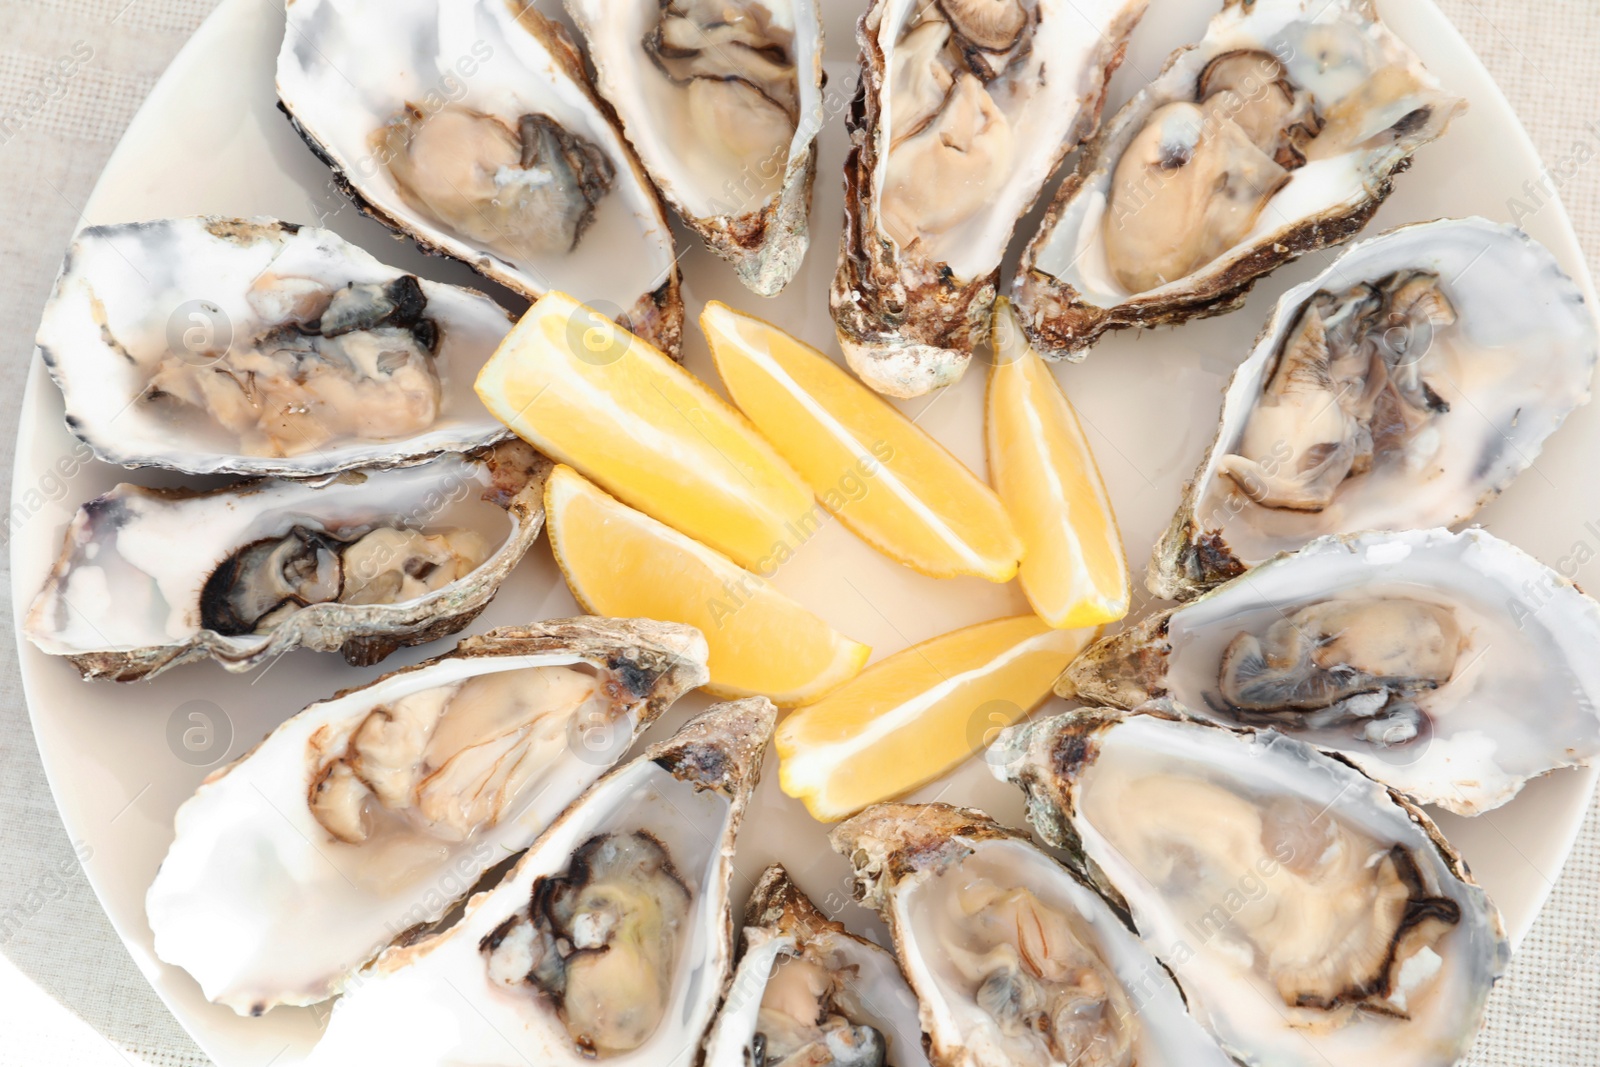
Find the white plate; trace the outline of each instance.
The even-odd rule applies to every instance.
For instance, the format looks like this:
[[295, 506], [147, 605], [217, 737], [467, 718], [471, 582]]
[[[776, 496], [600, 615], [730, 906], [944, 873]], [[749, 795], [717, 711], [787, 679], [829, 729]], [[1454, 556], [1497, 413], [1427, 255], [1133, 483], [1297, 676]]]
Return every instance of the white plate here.
[[[448, 641], [398, 654], [377, 668], [350, 670], [336, 657], [299, 652], [254, 675], [233, 676], [210, 665], [185, 667], [144, 685], [82, 684], [68, 664], [45, 657], [23, 640], [21, 666], [37, 740], [63, 818], [109, 917], [154, 987], [196, 1039], [221, 1066], [298, 1063], [323, 1021], [314, 1009], [280, 1009], [254, 1020], [206, 1003], [188, 976], [155, 960], [143, 910], [143, 895], [170, 841], [173, 812], [211, 766], [242, 751], [311, 700], [451, 647]], [[85, 224], [193, 214], [266, 215], [330, 226], [384, 259], [442, 280], [475, 283], [464, 267], [419, 255], [347, 206], [276, 107], [272, 72], [284, 21], [281, 5], [226, 0], [176, 59], [131, 125], [85, 210]], [[1313, 256], [1263, 282], [1246, 308], [1233, 315], [1171, 331], [1114, 337], [1060, 376], [1087, 422], [1137, 571], [1213, 432], [1224, 378], [1246, 353], [1277, 294], [1325, 267], [1332, 253]], [[1417, 219], [1473, 213], [1507, 221], [1525, 182], [1543, 174], [1534, 148], [1485, 70], [1431, 1], [1387, 0], [1381, 10], [1451, 91], [1469, 98], [1473, 109], [1405, 175], [1369, 233]], [[969, 579], [937, 583], [894, 565], [830, 522], [777, 577], [777, 585], [883, 656], [950, 629], [1027, 609], [1017, 589]], [[853, 84], [855, 2], [826, 1], [830, 86], [813, 219], [813, 247], [799, 276], [779, 298], [765, 302], [741, 289], [730, 271], [679, 230], [691, 318], [709, 298], [754, 311], [828, 351], [836, 351], [826, 307], [841, 214], [843, 116]], [[1500, 905], [1516, 938], [1525, 933], [1560, 871], [1587, 806], [1595, 774], [1568, 771], [1534, 783], [1511, 805], [1473, 821], [1442, 816], [1441, 823]], [[13, 496], [13, 605], [20, 616], [42, 582], [74, 506], [126, 478], [154, 485], [161, 477], [75, 461], [76, 443], [63, 428], [60, 396], [35, 361], [20, 426]], [[1483, 517], [1487, 526], [1582, 581], [1600, 586], [1600, 565], [1574, 566], [1600, 554], [1599, 408], [1574, 416], [1531, 469]], [[868, 913], [848, 902], [846, 864], [828, 850], [821, 827], [778, 790], [771, 762], [743, 836], [739, 868], [748, 876], [781, 859], [815, 900], [856, 930], [873, 930]], [[1210, 7], [1195, 0], [1154, 0], [1115, 85], [1115, 106], [1136, 90], [1173, 47], [1199, 36]], [[534, 550], [474, 629], [577, 612], [542, 544]], [[980, 363], [956, 388], [907, 408], [975, 470], [985, 470], [980, 428], [984, 368]], [[977, 806], [1020, 825], [1020, 795], [971, 764], [917, 795]], [[1553, 203], [1522, 221], [1579, 278], [1588, 276], [1566, 213]], [[714, 380], [702, 336], [689, 328], [688, 365]], [[652, 732], [659, 737], [703, 702], [689, 699]], [[216, 730], [190, 735], [205, 751], [191, 754], [180, 735], [210, 718]]]

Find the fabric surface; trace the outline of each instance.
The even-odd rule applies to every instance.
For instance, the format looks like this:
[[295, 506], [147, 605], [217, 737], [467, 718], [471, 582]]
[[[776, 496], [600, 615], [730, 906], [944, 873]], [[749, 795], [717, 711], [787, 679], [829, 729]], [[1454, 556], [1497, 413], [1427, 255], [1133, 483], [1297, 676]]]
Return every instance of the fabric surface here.
[[[111, 150], [157, 76], [214, 4], [214, 0], [0, 0], [0, 439], [0, 499], [10, 499], [12, 440], [38, 315], [80, 210]], [[30, 731], [9, 635], [0, 645], [0, 951], [28, 979], [86, 1023], [82, 1033], [62, 1033], [71, 1020], [54, 1013], [0, 1015], [0, 1067], [84, 1063], [81, 1050], [97, 1031], [108, 1050], [129, 1063], [181, 1067], [208, 1063], [152, 993], [113, 933], [84, 880], [47, 789]], [[1580, 165], [1570, 177], [1565, 162], [1596, 156], [1595, 101], [1600, 100], [1600, 5], [1593, 0], [1439, 0], [1513, 102], [1547, 162], [1566, 180], [1562, 192], [1592, 266], [1600, 268], [1600, 166]], [[1600, 1065], [1600, 815], [1592, 811], [1580, 841], [1537, 924], [1492, 999], [1488, 1021], [1471, 1062], [1480, 1067], [1528, 1067], [1535, 1064]]]

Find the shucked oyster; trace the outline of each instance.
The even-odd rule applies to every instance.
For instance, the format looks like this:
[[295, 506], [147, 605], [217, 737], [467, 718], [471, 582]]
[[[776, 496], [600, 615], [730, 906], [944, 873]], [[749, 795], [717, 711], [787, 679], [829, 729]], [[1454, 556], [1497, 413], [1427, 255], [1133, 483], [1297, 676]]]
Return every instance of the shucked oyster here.
[[951, 383], [963, 373], [975, 346], [988, 337], [999, 267], [1014, 227], [1059, 163], [1097, 125], [1110, 75], [1121, 62], [1125, 41], [1145, 9], [1145, 0], [1104, 0], [1066, 5], [1036, 0], [946, 0], [940, 3], [875, 0], [860, 21], [861, 79], [850, 117], [852, 145], [846, 164], [846, 226], [829, 304], [849, 365], [873, 388], [896, 397], [917, 396]]
[[593, 97], [581, 60], [564, 30], [524, 0], [291, 0], [277, 74], [278, 95], [298, 131], [364, 211], [430, 250], [459, 258], [486, 276], [532, 299], [558, 287], [604, 309], [667, 353], [678, 353], [683, 312], [672, 240], [658, 197], [601, 104]]
[[1466, 104], [1442, 91], [1411, 50], [1379, 22], [1372, 0], [1227, 0], [1200, 43], [1173, 53], [1161, 75], [1109, 121], [1060, 190], [1015, 279], [1015, 301], [1030, 338], [1043, 354], [1074, 359], [1105, 330], [1166, 325], [1238, 308], [1256, 279], [1299, 255], [1346, 240], [1366, 225], [1418, 148], [1439, 137]]
[[1284, 294], [1254, 351], [1236, 372], [1227, 390], [1218, 435], [1153, 557], [1147, 583], [1156, 596], [1190, 596], [1322, 535], [1455, 525], [1476, 513], [1536, 459], [1543, 444], [1573, 409], [1587, 402], [1600, 339], [1580, 289], [1562, 272], [1549, 252], [1519, 231], [1477, 218], [1407, 226], [1352, 248], [1321, 276]]
[[1550, 569], [1482, 530], [1435, 531], [1320, 539], [1295, 554], [1278, 558], [1180, 608], [1155, 615], [1093, 646], [1068, 668], [1056, 690], [1066, 697], [1130, 708], [1165, 697], [1194, 715], [1229, 725], [1269, 726], [1345, 757], [1370, 775], [1417, 800], [1471, 816], [1510, 801], [1527, 780], [1556, 768], [1586, 764], [1600, 754], [1600, 671], [1592, 651], [1600, 645], [1600, 607]]
[[38, 328], [38, 349], [64, 395], [68, 427], [106, 461], [127, 466], [162, 466], [193, 473], [320, 475], [366, 465], [391, 466], [494, 442], [506, 433], [473, 396], [473, 380], [511, 326], [507, 314], [481, 293], [418, 279], [386, 266], [330, 232], [264, 219], [210, 218], [177, 219], [87, 228], [76, 237]]
[[990, 752], [991, 767], [1027, 792], [1030, 820], [1050, 844], [1066, 849], [1103, 890], [1124, 902], [1143, 941], [1175, 976], [1195, 1016], [1239, 1062], [1287, 1067], [1448, 1067], [1463, 1059], [1482, 1020], [1489, 990], [1510, 953], [1498, 913], [1425, 814], [1345, 763], [1276, 733], [1240, 731], [1148, 714], [1087, 710], [1008, 729]]
[[1082, 880], [1033, 845], [1024, 834], [1002, 828], [981, 812], [944, 805], [885, 804], [873, 807], [835, 828], [830, 842], [855, 865], [858, 898], [880, 913], [890, 928], [908, 980], [919, 997], [930, 1059], [938, 1067], [1224, 1067], [1231, 1063], [1187, 1013], [1169, 974], [1145, 951], [1119, 911]]
[[568, 0], [567, 9], [585, 37], [599, 92], [617, 112], [626, 135], [665, 198], [714, 253], [731, 263], [743, 284], [767, 297], [782, 289], [796, 272], [809, 244], [808, 219], [816, 158], [815, 139], [822, 125], [822, 29], [815, 0]]
[[253, 1015], [277, 1005], [311, 1004], [336, 994], [359, 967], [413, 928], [438, 921], [487, 869], [528, 844], [587, 786], [625, 753], [635, 736], [686, 691], [706, 681], [706, 644], [692, 628], [643, 620], [581, 618], [499, 629], [464, 641], [454, 652], [312, 705], [288, 720], [240, 761], [211, 776], [177, 812], [174, 839], [146, 899], [158, 957], [191, 972], [209, 999]]
[[782, 866], [774, 864], [762, 875], [747, 905], [741, 958], [705, 1047], [702, 1064], [709, 1067], [927, 1067], [916, 1001], [890, 952], [846, 932], [841, 924], [827, 920], [792, 882]]
[[731, 895], [733, 846], [772, 730], [776, 708], [762, 697], [712, 707], [676, 734], [595, 783], [543, 833], [497, 888], [472, 898], [464, 917], [448, 931], [382, 955], [335, 1007], [328, 1029], [307, 1063], [321, 1067], [361, 1063], [424, 1067], [470, 1063], [488, 1067], [553, 1066], [601, 1061], [647, 1067], [693, 1062], [732, 964]]
[[348, 473], [325, 485], [284, 481], [251, 482], [212, 491], [158, 490], [123, 484], [81, 508], [67, 528], [63, 551], [27, 614], [26, 634], [43, 652], [68, 658], [86, 678], [140, 679], [209, 656], [230, 670], [244, 671], [297, 646], [342, 653], [352, 665], [374, 664], [398, 648], [430, 641], [460, 630], [482, 611], [544, 526], [542, 489], [550, 463], [518, 440], [468, 456], [450, 455], [409, 468]]

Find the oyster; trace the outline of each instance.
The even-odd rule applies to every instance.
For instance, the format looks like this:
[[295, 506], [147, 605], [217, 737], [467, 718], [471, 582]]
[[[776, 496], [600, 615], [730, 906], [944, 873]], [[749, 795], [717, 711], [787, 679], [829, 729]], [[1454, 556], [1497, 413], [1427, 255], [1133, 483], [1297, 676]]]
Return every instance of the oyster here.
[[408, 946], [390, 949], [352, 982], [308, 1064], [377, 1063], [407, 1067], [468, 1063], [512, 1067], [611, 1062], [652, 1066], [693, 1061], [731, 967], [732, 931], [730, 899], [734, 842], [773, 726], [776, 708], [762, 697], [714, 706], [674, 735], [595, 783], [546, 830], [499, 885], [469, 901], [465, 916], [447, 931]]
[[1188, 1015], [1172, 979], [1138, 942], [1123, 914], [1078, 877], [1032, 844], [1025, 834], [1003, 828], [981, 812], [944, 805], [883, 804], [871, 808], [833, 829], [830, 842], [855, 865], [858, 898], [878, 911], [889, 926], [909, 982], [920, 998], [930, 1060], [938, 1067], [1228, 1067], [1230, 1061]]
[[174, 840], [146, 897], [157, 956], [190, 972], [210, 1000], [256, 1016], [273, 1006], [312, 1004], [340, 992], [355, 971], [388, 945], [441, 918], [484, 872], [530, 842], [584, 789], [625, 753], [635, 737], [680, 696], [706, 680], [704, 639], [691, 628], [653, 621], [582, 618], [503, 628], [464, 640], [455, 651], [315, 704], [289, 719], [243, 759], [210, 776], [176, 816]]
[[900, 398], [921, 395], [957, 380], [988, 333], [1001, 261], [1014, 228], [1065, 155], [1096, 129], [1111, 74], [1121, 62], [1126, 41], [1145, 9], [1145, 0], [1099, 0], [1067, 6], [1030, 0], [875, 0], [860, 20], [861, 76], [850, 117], [851, 148], [846, 161], [846, 223], [830, 303], [841, 346], [852, 369], [874, 389]]
[[465, 456], [450, 454], [416, 467], [347, 473], [326, 484], [262, 480], [215, 490], [153, 489], [124, 484], [81, 507], [67, 528], [62, 552], [27, 615], [24, 632], [44, 653], [67, 657], [86, 679], [138, 680], [209, 656], [231, 671], [246, 671], [296, 646], [341, 653], [353, 665], [371, 665], [403, 646], [424, 643], [458, 631], [476, 617], [538, 536], [544, 521], [542, 489], [551, 464], [518, 440]]
[[1164, 716], [1091, 709], [1008, 729], [996, 741], [989, 760], [996, 774], [1019, 785], [1027, 795], [1030, 820], [1050, 844], [1066, 849], [1100, 888], [1124, 902], [1145, 944], [1174, 974], [1195, 1017], [1242, 1063], [1326, 1067], [1447, 1067], [1464, 1058], [1481, 1023], [1489, 990], [1508, 962], [1509, 949], [1498, 913], [1424, 812], [1346, 764], [1275, 732], [1238, 731]]
[[1442, 135], [1466, 103], [1446, 93], [1409, 48], [1380, 22], [1372, 0], [1227, 0], [1200, 43], [1174, 52], [1161, 74], [1108, 122], [1061, 187], [1014, 280], [1015, 301], [1034, 347], [1054, 358], [1082, 358], [1083, 350], [1106, 330], [1165, 325], [1235, 310], [1258, 278], [1302, 254], [1345, 241], [1365, 227], [1417, 150]]
[[765, 871], [747, 904], [742, 955], [704, 1050], [703, 1067], [927, 1067], [916, 1001], [890, 952], [846, 932], [841, 924], [829, 921], [791, 881], [783, 866], [775, 864]]
[[1600, 339], [1580, 288], [1561, 271], [1551, 254], [1520, 231], [1477, 218], [1407, 226], [1353, 247], [1320, 276], [1284, 294], [1251, 356], [1237, 370], [1226, 392], [1218, 435], [1154, 553], [1146, 584], [1158, 597], [1187, 597], [1325, 534], [1452, 526], [1475, 514], [1536, 459], [1545, 441], [1589, 395]]
[[279, 99], [304, 141], [333, 169], [335, 179], [363, 211], [432, 252], [450, 255], [531, 300], [558, 287], [601, 309], [665, 352], [679, 353], [683, 312], [672, 237], [658, 196], [589, 85], [580, 57], [564, 29], [523, 0], [291, 0], [276, 76]]
[[447, 451], [472, 449], [508, 436], [473, 395], [473, 380], [512, 325], [507, 314], [481, 293], [423, 280], [386, 266], [331, 232], [271, 220], [204, 217], [90, 227], [77, 235], [43, 314], [36, 341], [43, 359], [64, 396], [67, 426], [107, 462], [128, 466], [160, 466], [198, 474], [322, 475], [366, 465], [396, 466]]
[[1056, 690], [1065, 697], [1128, 708], [1166, 697], [1193, 715], [1228, 725], [1269, 726], [1339, 755], [1415, 800], [1470, 816], [1512, 800], [1526, 781], [1553, 769], [1587, 764], [1600, 755], [1600, 671], [1591, 651], [1600, 645], [1600, 606], [1531, 557], [1480, 529], [1454, 534], [1444, 530], [1320, 539], [1295, 554], [1278, 558], [1182, 607], [1159, 613], [1089, 648], [1065, 673]]
[[759, 295], [772, 296], [785, 287], [799, 267], [809, 242], [808, 220], [816, 160], [816, 138], [824, 121], [821, 23], [815, 0], [567, 0], [566, 7], [585, 38], [600, 94], [614, 107], [628, 138], [662, 194], [711, 251], [732, 264], [741, 282]]

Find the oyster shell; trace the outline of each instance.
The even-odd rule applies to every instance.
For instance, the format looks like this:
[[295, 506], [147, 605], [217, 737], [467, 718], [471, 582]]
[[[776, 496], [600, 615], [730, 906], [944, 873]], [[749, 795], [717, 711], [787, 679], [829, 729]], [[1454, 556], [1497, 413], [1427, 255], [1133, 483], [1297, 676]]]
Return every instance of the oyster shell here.
[[1227, 725], [1270, 726], [1340, 756], [1413, 799], [1465, 815], [1481, 814], [1512, 799], [1526, 781], [1556, 768], [1585, 765], [1600, 755], [1600, 671], [1592, 653], [1600, 644], [1600, 606], [1547, 567], [1481, 529], [1457, 533], [1440, 530], [1319, 539], [1296, 554], [1280, 557], [1184, 606], [1160, 613], [1089, 648], [1065, 673], [1056, 690], [1065, 697], [1128, 708], [1166, 697], [1193, 715]]
[[567, 0], [566, 8], [584, 36], [599, 92], [615, 110], [627, 137], [661, 193], [712, 252], [732, 264], [741, 282], [759, 295], [772, 296], [785, 287], [799, 267], [809, 244], [808, 220], [817, 154], [815, 139], [823, 124], [823, 32], [815, 0]]
[[1498, 913], [1424, 812], [1343, 762], [1274, 732], [1239, 731], [1165, 716], [1088, 709], [1006, 730], [991, 749], [991, 767], [1027, 794], [1030, 820], [1049, 843], [1068, 850], [1095, 884], [1125, 903], [1144, 943], [1174, 974], [1192, 1011], [1228, 1052], [1242, 1063], [1326, 1067], [1447, 1067], [1464, 1058], [1480, 1025], [1490, 987], [1505, 968], [1510, 952]]
[[1592, 310], [1549, 252], [1520, 231], [1479, 218], [1410, 225], [1353, 247], [1321, 275], [1283, 295], [1254, 350], [1235, 373], [1226, 393], [1217, 438], [1185, 492], [1179, 511], [1153, 553], [1146, 585], [1159, 597], [1188, 597], [1324, 534], [1455, 526], [1489, 502], [1536, 459], [1543, 444], [1572, 410], [1588, 402], [1599, 342]]
[[492, 600], [500, 584], [540, 534], [544, 519], [542, 489], [551, 464], [525, 444], [512, 440], [468, 456], [450, 454], [416, 467], [346, 473], [325, 484], [262, 479], [216, 490], [152, 489], [123, 484], [81, 507], [67, 528], [62, 552], [26, 616], [25, 633], [42, 652], [68, 658], [86, 679], [138, 680], [209, 656], [230, 671], [246, 671], [294, 647], [341, 652], [352, 665], [374, 664], [399, 648], [438, 639], [463, 628]]
[[1175, 324], [1236, 309], [1257, 279], [1300, 255], [1347, 240], [1367, 224], [1417, 150], [1442, 135], [1466, 103], [1446, 93], [1409, 48], [1380, 22], [1372, 0], [1227, 0], [1201, 42], [1173, 53], [1160, 76], [1113, 117], [1083, 153], [1028, 248], [1014, 283], [1015, 302], [1034, 346], [1051, 358], [1082, 358], [1083, 350], [1106, 330]]
[[875, 0], [860, 20], [861, 76], [849, 119], [851, 148], [845, 164], [846, 222], [830, 303], [841, 346], [852, 369], [875, 390], [900, 398], [921, 395], [958, 380], [989, 329], [1001, 261], [1016, 224], [1067, 153], [1098, 124], [1110, 76], [1121, 61], [1126, 41], [1145, 9], [1145, 0], [1102, 0], [1066, 5], [1030, 0], [950, 0], [928, 5], [907, 0]]
[[256, 1016], [273, 1006], [312, 1004], [340, 992], [356, 970], [390, 944], [441, 918], [486, 870], [529, 843], [584, 789], [625, 753], [635, 737], [682, 694], [707, 680], [705, 640], [692, 628], [652, 621], [581, 618], [503, 628], [466, 639], [454, 651], [315, 704], [292, 717], [239, 761], [210, 776], [176, 814], [174, 840], [147, 895], [147, 911], [159, 958], [190, 971], [210, 1000]]
[[515, 1067], [607, 1062], [653, 1067], [693, 1061], [731, 968], [733, 940], [730, 900], [734, 844], [775, 720], [775, 707], [762, 697], [714, 706], [674, 735], [595, 783], [546, 830], [499, 885], [469, 901], [465, 917], [444, 933], [387, 952], [352, 982], [308, 1064], [382, 1063], [402, 1067], [469, 1063]]
[[107, 462], [128, 466], [160, 466], [197, 474], [322, 475], [366, 465], [393, 466], [488, 444], [509, 435], [477, 402], [472, 383], [512, 324], [507, 314], [481, 293], [416, 278], [389, 267], [328, 231], [265, 219], [202, 217], [89, 227], [74, 239], [36, 335], [40, 354], [64, 396], [67, 426]]
[[850, 933], [818, 911], [778, 863], [765, 870], [747, 905], [741, 958], [703, 1052], [702, 1067], [885, 1067], [927, 1067], [916, 1000], [891, 953]]
[[361, 210], [430, 251], [461, 259], [476, 271], [532, 300], [556, 288], [572, 292], [671, 355], [679, 353], [683, 312], [672, 237], [659, 198], [589, 84], [581, 59], [564, 29], [521, 0], [291, 0], [277, 71], [278, 98], [299, 133]]
[[937, 1067], [1135, 1067], [1226, 1067], [1231, 1062], [1188, 1015], [1173, 980], [1139, 943], [1124, 914], [1022, 834], [999, 826], [982, 812], [939, 804], [883, 804], [871, 808], [834, 828], [829, 841], [855, 866], [858, 899], [877, 910], [889, 926], [909, 982], [920, 998], [930, 1060]]

